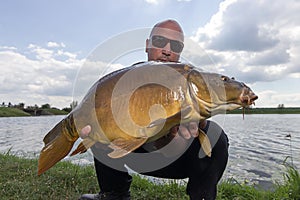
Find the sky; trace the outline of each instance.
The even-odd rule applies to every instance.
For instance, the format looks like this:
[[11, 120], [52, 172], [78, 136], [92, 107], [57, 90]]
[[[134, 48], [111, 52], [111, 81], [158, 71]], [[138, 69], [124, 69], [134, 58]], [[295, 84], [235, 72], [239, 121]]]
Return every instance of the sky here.
[[[127, 66], [135, 62], [145, 60], [144, 43], [152, 26], [158, 22], [167, 19], [175, 19], [180, 23], [184, 31], [186, 44], [182, 56], [182, 60], [190, 62], [203, 69], [224, 74], [246, 83], [259, 97], [256, 103], [256, 107], [277, 107], [280, 103], [287, 107], [300, 107], [300, 27], [300, 0], [275, 1], [269, 0], [223, 0], [129, 0], [125, 1], [119, 0], [104, 1], [94, 0], [69, 0], [61, 1], [31, 0], [23, 1], [12, 0], [0, 2], [0, 102], [16, 104], [25, 103], [25, 106], [49, 104], [53, 107], [61, 108], [69, 107], [71, 102], [77, 99], [76, 93], [85, 93], [92, 83], [109, 71]], [[137, 40], [136, 45], [130, 45], [131, 40]], [[97, 56], [96, 63], [88, 64]]]

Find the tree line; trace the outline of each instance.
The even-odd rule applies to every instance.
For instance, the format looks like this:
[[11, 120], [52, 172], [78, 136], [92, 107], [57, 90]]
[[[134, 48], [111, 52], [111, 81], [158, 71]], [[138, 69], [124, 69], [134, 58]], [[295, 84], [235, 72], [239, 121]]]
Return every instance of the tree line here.
[[[22, 110], [36, 110], [51, 109], [55, 109], [59, 110], [61, 109], [59, 109], [55, 107], [50, 107], [52, 106], [48, 103], [44, 104], [40, 106], [39, 107], [36, 103], [34, 106], [30, 105], [29, 105], [25, 107], [25, 103], [22, 102], [17, 104], [12, 104], [11, 102], [5, 103], [7, 102], [2, 102], [1, 107], [5, 107], [16, 108]], [[78, 105], [78, 103], [77, 101], [73, 101], [70, 105], [69, 107], [66, 107], [62, 109], [61, 110], [68, 112], [69, 112], [73, 109]]]

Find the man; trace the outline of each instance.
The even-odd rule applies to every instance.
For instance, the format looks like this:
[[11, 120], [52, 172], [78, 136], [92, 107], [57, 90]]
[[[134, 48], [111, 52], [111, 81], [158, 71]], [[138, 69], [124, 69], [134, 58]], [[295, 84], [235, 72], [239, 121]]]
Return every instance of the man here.
[[[228, 140], [226, 135], [222, 129], [215, 123], [211, 121], [202, 121], [199, 125], [195, 121], [181, 126], [173, 127], [168, 136], [155, 141], [151, 145], [158, 149], [168, 144], [171, 140], [175, 142], [177, 151], [183, 151], [176, 160], [168, 165], [161, 168], [143, 174], [157, 177], [178, 179], [189, 178], [187, 186], [187, 192], [191, 200], [203, 199], [207, 200], [216, 198], [217, 188], [217, 184], [222, 176], [227, 164], [228, 156]], [[146, 52], [148, 56], [148, 61], [174, 62], [178, 62], [183, 48], [184, 37], [183, 32], [179, 24], [173, 20], [167, 20], [156, 24], [151, 31], [149, 39], [146, 40]], [[95, 166], [98, 182], [101, 190], [99, 194], [85, 194], [80, 197], [81, 200], [95, 199], [110, 200], [130, 200], [130, 186], [132, 178], [126, 170], [120, 170], [116, 167], [112, 168], [101, 162], [97, 158], [96, 153], [102, 151], [93, 146], [92, 150], [95, 158]], [[211, 157], [205, 156], [200, 158], [199, 153], [201, 146], [197, 138], [198, 134], [198, 127], [204, 131], [210, 137], [218, 138], [213, 146]], [[87, 137], [91, 130], [91, 126], [87, 126], [81, 130], [81, 138]], [[143, 146], [135, 152], [145, 152]], [[164, 155], [160, 155], [160, 158], [164, 158]], [[101, 156], [106, 156], [104, 152]]]

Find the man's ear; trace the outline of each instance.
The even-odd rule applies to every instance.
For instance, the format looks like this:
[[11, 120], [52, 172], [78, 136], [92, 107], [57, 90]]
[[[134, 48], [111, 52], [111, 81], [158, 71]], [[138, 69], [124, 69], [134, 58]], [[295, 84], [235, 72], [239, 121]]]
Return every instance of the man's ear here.
[[148, 48], [149, 43], [149, 39], [146, 39], [146, 45], [145, 52], [148, 53], [148, 50], [149, 46]]

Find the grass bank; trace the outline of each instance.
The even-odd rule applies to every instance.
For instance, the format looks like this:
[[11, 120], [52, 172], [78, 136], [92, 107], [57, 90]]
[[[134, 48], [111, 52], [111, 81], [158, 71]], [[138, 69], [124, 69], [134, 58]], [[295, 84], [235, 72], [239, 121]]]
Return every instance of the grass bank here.
[[19, 109], [15, 108], [4, 107], [0, 107], [0, 117], [9, 117], [24, 116], [31, 116], [30, 114], [23, 111]]
[[[80, 194], [87, 193], [96, 193], [98, 190], [98, 184], [95, 177], [95, 172], [93, 166], [80, 166], [72, 164], [68, 162], [60, 162], [44, 174], [37, 177], [37, 159], [25, 159], [7, 154], [0, 154], [0, 200], [21, 199], [73, 199], [77, 199]], [[287, 171], [284, 180], [284, 184], [275, 184], [273, 191], [265, 191], [253, 186], [234, 182], [230, 180], [222, 182], [218, 188], [218, 195], [217, 200], [249, 200], [247, 199], [256, 200], [280, 200], [286, 199], [296, 200], [300, 200], [300, 179], [298, 171], [291, 167], [287, 167]], [[189, 199], [185, 192], [185, 186], [179, 185], [174, 182], [160, 186], [146, 180], [139, 176], [135, 175], [133, 179], [131, 190], [133, 200], [145, 199], [146, 200], [157, 200], [174, 199], [172, 200]]]
[[[7, 107], [0, 107], [0, 117], [16, 117], [29, 116], [33, 116], [29, 113], [24, 111], [17, 108]], [[40, 110], [40, 115], [65, 115], [69, 113], [65, 111], [53, 108], [46, 108], [48, 109], [44, 109]]]

